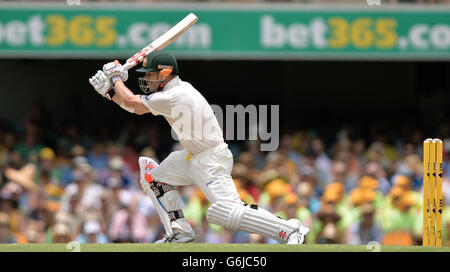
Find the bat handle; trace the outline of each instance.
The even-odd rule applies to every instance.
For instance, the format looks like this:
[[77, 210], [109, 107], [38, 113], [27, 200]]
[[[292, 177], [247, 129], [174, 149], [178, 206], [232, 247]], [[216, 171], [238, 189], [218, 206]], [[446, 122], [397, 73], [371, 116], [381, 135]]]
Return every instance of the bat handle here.
[[132, 68], [133, 66], [127, 62], [122, 66], [124, 70], [128, 70]]

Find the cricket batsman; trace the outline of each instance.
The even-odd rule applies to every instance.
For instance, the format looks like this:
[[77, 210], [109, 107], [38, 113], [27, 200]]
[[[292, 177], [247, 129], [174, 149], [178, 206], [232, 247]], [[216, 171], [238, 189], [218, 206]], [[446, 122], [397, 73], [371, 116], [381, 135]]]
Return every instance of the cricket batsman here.
[[234, 231], [240, 230], [273, 238], [281, 243], [294, 244], [302, 244], [309, 229], [301, 224], [297, 219], [284, 220], [255, 205], [247, 205], [241, 201], [231, 176], [233, 161], [232, 154], [224, 141], [222, 131], [210, 105], [202, 95], [191, 84], [180, 79], [178, 65], [174, 56], [164, 51], [154, 51], [147, 56], [138, 72], [144, 73], [144, 77], [139, 78], [139, 86], [146, 95], [135, 95], [124, 84], [128, 77], [128, 73], [118, 61], [108, 63], [88, 80], [98, 93], [117, 104], [126, 111], [140, 115], [150, 113], [164, 116], [175, 132], [184, 150], [173, 152], [158, 165], [152, 158], [139, 157], [141, 187], [152, 200], [164, 226], [167, 235], [155, 243], [186, 243], [195, 240], [195, 234], [189, 223], [185, 220], [182, 209], [182, 202], [176, 187], [197, 184], [211, 204], [206, 213], [206, 218], [210, 223], [217, 224]]

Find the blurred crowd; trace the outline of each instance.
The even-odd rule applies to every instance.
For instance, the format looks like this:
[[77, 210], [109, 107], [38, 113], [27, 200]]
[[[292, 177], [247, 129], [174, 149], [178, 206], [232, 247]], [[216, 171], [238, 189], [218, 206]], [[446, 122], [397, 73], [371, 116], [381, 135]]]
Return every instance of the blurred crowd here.
[[[147, 156], [162, 161], [170, 151], [181, 148], [177, 143], [162, 134], [164, 130], [150, 122], [141, 124], [133, 119], [119, 126], [96, 126], [88, 130], [73, 117], [57, 125], [41, 105], [35, 104], [24, 122], [10, 122], [0, 119], [0, 243], [66, 243], [73, 240], [82, 243], [120, 243], [125, 242], [150, 243], [162, 237], [164, 232], [151, 200], [140, 189], [138, 156]], [[411, 126], [388, 128], [374, 126], [368, 130], [369, 138], [358, 136], [350, 125], [324, 134], [314, 130], [294, 130], [281, 136], [279, 149], [273, 152], [260, 152], [258, 141], [228, 142], [234, 156], [233, 178], [242, 200], [249, 204], [256, 204], [283, 218], [297, 218], [312, 229], [306, 243], [330, 243], [365, 244], [374, 241], [384, 244], [406, 245], [421, 244], [422, 234], [422, 146], [425, 132]], [[184, 214], [197, 232], [197, 242], [220, 243], [276, 243], [276, 241], [243, 232], [231, 232], [205, 221], [205, 213], [209, 204], [201, 191], [194, 186], [179, 188], [184, 204]], [[444, 244], [450, 245], [450, 180], [449, 174], [450, 126], [441, 125], [434, 136], [444, 140], [444, 168], [443, 187], [444, 195], [443, 230]]]

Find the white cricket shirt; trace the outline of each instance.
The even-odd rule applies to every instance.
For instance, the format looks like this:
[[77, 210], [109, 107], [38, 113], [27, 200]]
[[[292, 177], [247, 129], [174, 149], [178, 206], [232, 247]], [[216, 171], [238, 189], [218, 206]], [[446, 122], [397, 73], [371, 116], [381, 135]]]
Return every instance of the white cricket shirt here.
[[197, 154], [205, 150], [216, 146], [224, 142], [222, 131], [211, 107], [204, 97], [189, 83], [181, 80], [178, 76], [167, 83], [163, 90], [149, 95], [142, 95], [141, 100], [150, 110], [153, 115], [163, 115], [177, 135], [181, 145], [189, 152], [193, 154]]

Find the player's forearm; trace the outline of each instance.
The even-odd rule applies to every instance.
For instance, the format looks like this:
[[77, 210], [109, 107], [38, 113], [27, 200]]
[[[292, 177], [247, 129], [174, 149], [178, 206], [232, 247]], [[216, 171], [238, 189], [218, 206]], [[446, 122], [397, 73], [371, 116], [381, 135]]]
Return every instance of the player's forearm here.
[[115, 94], [112, 100], [116, 102], [116, 100], [120, 102], [130, 103], [131, 102], [134, 100], [136, 95], [131, 92], [131, 90], [129, 90], [121, 80], [119, 80], [114, 84]]
[[142, 103], [140, 96], [138, 95], [133, 94], [125, 85], [120, 79], [119, 81], [118, 81], [114, 84], [115, 94], [112, 99], [113, 101], [121, 107], [129, 112], [139, 114], [143, 114], [148, 112], [148, 111]]

